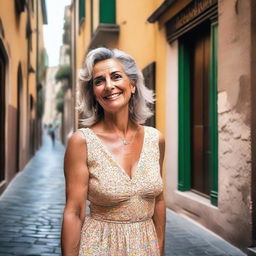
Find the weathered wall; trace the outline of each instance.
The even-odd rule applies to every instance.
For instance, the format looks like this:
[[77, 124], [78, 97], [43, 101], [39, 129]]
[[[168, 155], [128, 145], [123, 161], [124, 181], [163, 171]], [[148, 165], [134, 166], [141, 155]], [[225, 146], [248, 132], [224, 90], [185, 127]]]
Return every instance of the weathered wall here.
[[250, 26], [251, 22], [250, 7], [250, 1], [233, 0], [223, 1], [219, 1], [219, 52], [218, 56], [219, 66], [219, 78], [218, 82], [219, 86], [218, 108], [219, 112], [219, 202], [220, 215], [225, 219], [224, 224], [228, 233], [223, 236], [227, 238], [242, 247], [248, 246], [250, 242], [250, 206], [251, 200], [250, 196], [251, 174], [251, 149], [250, 114], [251, 110], [250, 97], [251, 86], [250, 75]]
[[[30, 16], [31, 25], [32, 49], [28, 51], [28, 42], [26, 35], [26, 26], [28, 18], [28, 12], [26, 7], [24, 12], [17, 14], [15, 7], [15, 1], [0, 1], [0, 10], [1, 28], [0, 39], [6, 51], [8, 62], [6, 68], [6, 77], [5, 96], [6, 102], [5, 143], [6, 161], [5, 171], [6, 175], [5, 184], [0, 186], [0, 193], [15, 175], [17, 171], [22, 169], [28, 161], [31, 156], [31, 148], [36, 146], [36, 138], [31, 139], [30, 127], [36, 127], [35, 121], [30, 123], [30, 118], [35, 119], [35, 108], [37, 100], [36, 91], [35, 73], [28, 73], [28, 52], [30, 53], [30, 62], [32, 67], [36, 70], [36, 17], [37, 15], [35, 7], [33, 12], [31, 8], [31, 18]], [[20, 118], [19, 162], [19, 169], [16, 165], [16, 160], [17, 156], [16, 151], [18, 146], [17, 139], [18, 132], [17, 128], [18, 89], [18, 72], [20, 66], [21, 72], [21, 78], [22, 88], [20, 92], [20, 98], [22, 102], [22, 106]], [[33, 97], [34, 103], [32, 111], [30, 111], [30, 93]], [[39, 16], [40, 25], [42, 26], [41, 8], [40, 10]], [[41, 33], [39, 37], [43, 37]], [[40, 26], [40, 31], [43, 29]]]
[[[252, 215], [252, 240], [251, 245], [252, 247], [256, 247], [256, 189], [252, 189], [256, 187], [256, 115], [254, 111], [251, 111], [251, 137], [252, 159], [252, 165], [251, 182], [252, 180], [251, 186], [251, 191], [252, 201], [251, 205], [252, 205], [251, 209]], [[256, 45], [256, 19], [255, 15], [256, 11], [256, 1], [251, 0], [251, 9], [250, 7], [252, 20], [251, 27], [251, 46], [252, 44], [251, 51], [251, 88], [256, 88], [255, 87], [256, 81], [256, 47], [252, 47]], [[252, 89], [251, 92], [251, 104], [252, 102], [251, 108], [252, 110], [256, 109], [256, 90]]]

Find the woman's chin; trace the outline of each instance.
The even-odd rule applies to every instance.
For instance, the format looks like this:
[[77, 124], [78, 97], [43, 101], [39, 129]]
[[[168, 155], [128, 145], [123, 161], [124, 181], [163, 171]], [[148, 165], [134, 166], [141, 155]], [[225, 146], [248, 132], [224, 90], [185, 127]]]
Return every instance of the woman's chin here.
[[106, 106], [108, 107], [103, 107], [105, 113], [109, 113], [113, 114], [124, 111], [124, 110], [128, 110], [128, 104], [112, 104], [110, 105]]

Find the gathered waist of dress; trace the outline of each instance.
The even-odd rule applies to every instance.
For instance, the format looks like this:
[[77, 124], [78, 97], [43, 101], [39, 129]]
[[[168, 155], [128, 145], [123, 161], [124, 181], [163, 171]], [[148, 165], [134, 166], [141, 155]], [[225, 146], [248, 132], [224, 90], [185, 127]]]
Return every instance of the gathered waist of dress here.
[[116, 205], [108, 206], [97, 205], [94, 203], [90, 202], [90, 213], [91, 217], [97, 219], [110, 222], [126, 223], [136, 222], [140, 222], [142, 221], [151, 219], [153, 215], [154, 211], [154, 204], [148, 202], [144, 200], [133, 199], [128, 201], [123, 202]]
[[153, 219], [151, 217], [147, 217], [140, 219], [112, 219], [106, 218], [102, 216], [96, 215], [90, 215], [91, 218], [98, 221], [106, 222], [110, 223], [125, 224], [137, 223], [141, 222], [145, 222]]

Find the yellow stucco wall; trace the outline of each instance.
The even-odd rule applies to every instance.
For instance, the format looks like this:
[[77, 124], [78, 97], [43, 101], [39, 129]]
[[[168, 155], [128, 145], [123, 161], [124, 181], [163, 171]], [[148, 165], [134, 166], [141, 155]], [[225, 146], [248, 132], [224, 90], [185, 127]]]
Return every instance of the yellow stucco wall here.
[[146, 21], [148, 18], [161, 3], [163, 1], [145, 0], [131, 0], [129, 1], [117, 0], [116, 5], [116, 16], [117, 22], [120, 26], [120, 33], [117, 47], [122, 50], [133, 56], [137, 62], [140, 69], [142, 69], [153, 61], [156, 61], [156, 123], [157, 127], [161, 132], [165, 133], [165, 100], [166, 66], [166, 40], [164, 27], [159, 29], [157, 24], [152, 24]]
[[[1, 28], [0, 39], [3, 45], [4, 50], [7, 55], [7, 62], [5, 76], [5, 154], [6, 156], [5, 177], [7, 185], [17, 171], [15, 164], [16, 158], [17, 134], [20, 133], [19, 146], [20, 157], [19, 162], [20, 171], [25, 165], [31, 156], [30, 145], [38, 138], [32, 137], [31, 139], [30, 120], [36, 117], [36, 104], [34, 104], [34, 108], [32, 112], [30, 112], [30, 107], [29, 94], [33, 95], [34, 103], [37, 103], [36, 92], [36, 84], [35, 73], [30, 73], [28, 76], [28, 41], [26, 37], [26, 28], [28, 13], [26, 6], [24, 11], [19, 14], [17, 14], [15, 7], [15, 1], [0, 1], [0, 12]], [[36, 1], [34, 7], [34, 13], [31, 8], [30, 18], [32, 34], [31, 35], [32, 50], [30, 50], [30, 62], [32, 67], [36, 70], [36, 14]], [[18, 82], [18, 71], [19, 65], [21, 65], [22, 77], [22, 86], [20, 98], [21, 100], [21, 110], [19, 131], [17, 131], [17, 124]], [[42, 26], [42, 15], [40, 10], [39, 14], [40, 26]], [[42, 27], [38, 30], [41, 31], [40, 38], [42, 35]]]
[[[82, 65], [83, 61], [86, 51], [87, 51], [91, 36], [91, 12], [90, 14], [91, 6], [91, 1], [89, 0], [85, 0], [86, 11], [85, 16], [85, 20], [80, 24], [78, 23], [76, 29], [78, 34], [77, 39], [76, 49], [77, 53], [76, 58], [76, 65], [78, 69], [80, 69]], [[78, 17], [78, 9], [76, 9], [77, 15]], [[77, 16], [77, 19], [79, 23], [79, 19]]]
[[157, 65], [156, 70], [156, 97], [157, 95], [156, 102], [156, 119], [157, 127], [161, 132], [165, 134], [166, 132], [166, 117], [165, 119], [166, 113], [166, 77], [168, 73], [168, 71], [166, 67], [167, 59], [167, 46], [165, 34], [165, 29], [161, 27], [161, 31], [157, 30], [156, 35], [157, 33], [156, 40], [156, 61]]
[[[27, 47], [27, 43], [25, 39], [25, 35], [22, 33], [25, 33], [26, 19], [26, 13], [22, 12], [18, 19], [16, 19], [14, 1], [0, 1], [0, 16], [2, 23], [4, 31], [4, 36], [0, 38], [3, 43], [9, 59], [8, 68], [7, 78], [8, 84], [13, 85], [7, 88], [7, 93], [8, 103], [13, 105], [13, 106], [17, 107], [17, 96], [16, 92], [17, 78], [17, 73], [19, 62], [23, 63], [22, 64], [22, 69], [24, 76], [26, 69], [26, 61], [27, 51], [25, 50]], [[27, 81], [23, 81], [24, 83]]]
[[126, 1], [120, 0], [116, 0], [116, 20], [120, 27], [120, 33], [117, 47], [126, 52], [134, 57], [137, 62], [139, 67], [142, 69], [151, 62], [155, 60], [155, 48], [156, 50], [154, 24], [147, 23], [147, 19], [154, 9], [154, 1], [143, 0], [139, 1], [135, 0]]
[[[17, 95], [16, 91], [17, 87], [17, 71], [20, 62], [22, 66], [23, 78], [23, 84], [26, 85], [27, 65], [27, 41], [25, 33], [26, 29], [26, 25], [27, 13], [23, 11], [18, 17], [16, 16], [15, 3], [14, 1], [0, 1], [0, 17], [3, 25], [4, 31], [4, 37], [0, 37], [3, 43], [7, 52], [9, 60], [8, 78], [8, 82], [12, 85], [9, 89], [8, 98], [8, 103], [13, 105], [13, 106], [17, 107]], [[32, 67], [36, 69], [36, 5], [33, 13], [31, 10], [31, 17], [30, 17], [32, 33], [32, 50], [30, 50], [30, 62]], [[40, 44], [40, 48], [44, 48], [43, 40], [42, 23], [41, 6], [39, 3], [39, 30], [41, 38], [39, 39]], [[32, 73], [29, 77], [29, 90], [35, 97], [35, 92], [36, 88], [35, 83], [35, 73]]]

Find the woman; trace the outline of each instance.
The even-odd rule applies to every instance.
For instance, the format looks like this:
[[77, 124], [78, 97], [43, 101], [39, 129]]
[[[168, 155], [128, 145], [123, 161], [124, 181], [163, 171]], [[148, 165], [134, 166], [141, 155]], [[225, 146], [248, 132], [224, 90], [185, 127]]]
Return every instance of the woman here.
[[[138, 256], [163, 255], [165, 226], [165, 205], [163, 195], [161, 172], [164, 155], [164, 140], [160, 132], [153, 128], [140, 125], [152, 114], [146, 104], [153, 102], [153, 93], [145, 87], [142, 75], [133, 59], [128, 55], [120, 50], [103, 48], [98, 48], [88, 52], [80, 77], [80, 99], [78, 108], [83, 116], [82, 123], [86, 128], [80, 129], [73, 134], [69, 140], [65, 156], [64, 166], [66, 182], [66, 205], [63, 216], [62, 237], [62, 251], [64, 256], [71, 255], [119, 256], [130, 255]], [[86, 199], [90, 200], [90, 216], [85, 216]]]

